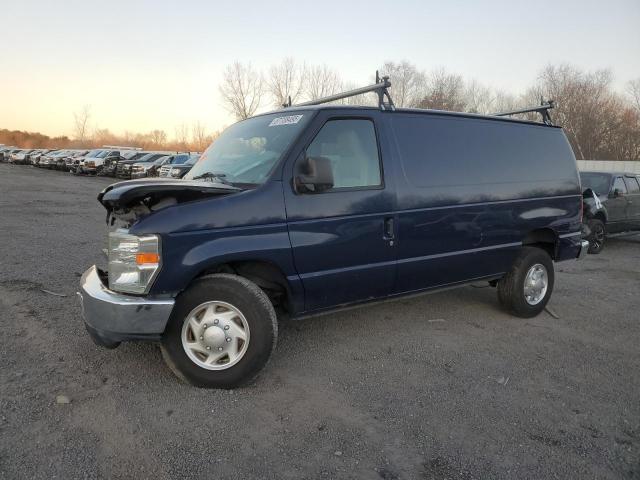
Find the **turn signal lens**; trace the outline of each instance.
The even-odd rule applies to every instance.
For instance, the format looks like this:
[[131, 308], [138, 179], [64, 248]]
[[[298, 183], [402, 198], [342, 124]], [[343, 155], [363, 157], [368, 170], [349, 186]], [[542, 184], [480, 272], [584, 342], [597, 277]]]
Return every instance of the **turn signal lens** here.
[[136, 262], [138, 265], [151, 264], [158, 264], [159, 262], [159, 255], [156, 253], [138, 253], [136, 256]]

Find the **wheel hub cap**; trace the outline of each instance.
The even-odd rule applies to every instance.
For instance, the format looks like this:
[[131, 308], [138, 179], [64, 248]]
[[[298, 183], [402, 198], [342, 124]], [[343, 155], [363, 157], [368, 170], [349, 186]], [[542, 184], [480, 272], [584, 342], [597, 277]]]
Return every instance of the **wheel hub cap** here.
[[548, 275], [546, 267], [541, 264], [534, 264], [528, 271], [524, 283], [524, 296], [528, 304], [532, 305], [536, 305], [542, 301], [546, 294], [548, 286]]
[[181, 337], [183, 349], [191, 361], [200, 367], [210, 370], [221, 370], [229, 368], [239, 362], [245, 354], [248, 348], [250, 335], [248, 322], [242, 313], [234, 306], [225, 302], [217, 301], [212, 301], [201, 304], [189, 313], [184, 322]]
[[225, 341], [226, 336], [221, 328], [217, 327], [208, 327], [204, 332], [203, 337], [202, 344], [214, 348], [224, 347], [226, 342]]

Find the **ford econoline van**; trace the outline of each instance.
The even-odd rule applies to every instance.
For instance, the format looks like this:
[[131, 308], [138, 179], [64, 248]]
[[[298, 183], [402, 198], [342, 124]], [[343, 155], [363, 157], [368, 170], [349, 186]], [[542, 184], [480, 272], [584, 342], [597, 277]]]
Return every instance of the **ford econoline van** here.
[[581, 239], [582, 194], [574, 154], [561, 128], [546, 124], [501, 117], [396, 108], [382, 102], [379, 108], [307, 104], [249, 118], [228, 128], [206, 151], [184, 179], [150, 179], [126, 181], [109, 186], [98, 197], [108, 212], [108, 261], [105, 269], [94, 265], [82, 276], [80, 293], [86, 326], [95, 343], [112, 348], [126, 340], [159, 340], [165, 360], [177, 375], [197, 386], [233, 388], [253, 378], [266, 364], [276, 344], [279, 316], [298, 318], [350, 306], [482, 281], [495, 285], [502, 306], [518, 317], [533, 317], [544, 309], [554, 288], [554, 263], [583, 257], [589, 244]]

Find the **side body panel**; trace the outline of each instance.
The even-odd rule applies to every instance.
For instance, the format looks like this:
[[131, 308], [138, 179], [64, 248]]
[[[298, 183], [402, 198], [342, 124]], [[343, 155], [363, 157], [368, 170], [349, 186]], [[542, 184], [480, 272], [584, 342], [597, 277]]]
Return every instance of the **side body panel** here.
[[516, 124], [489, 120], [445, 117], [433, 114], [388, 117], [396, 137], [396, 147], [401, 171], [397, 178], [398, 240], [398, 264], [396, 292], [407, 292], [500, 275], [509, 269], [528, 233], [540, 229], [550, 229], [558, 239], [557, 260], [576, 258], [580, 237], [580, 211], [582, 198], [574, 156], [561, 130], [544, 126]]

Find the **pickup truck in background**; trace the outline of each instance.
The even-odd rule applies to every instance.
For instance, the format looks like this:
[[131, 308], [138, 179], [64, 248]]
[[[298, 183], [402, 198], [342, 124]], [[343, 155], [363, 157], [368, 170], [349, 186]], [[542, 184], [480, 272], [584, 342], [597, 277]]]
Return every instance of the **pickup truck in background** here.
[[632, 173], [598, 172], [581, 172], [580, 174], [583, 191], [583, 206], [584, 210], [583, 223], [583, 235], [589, 242], [589, 253], [598, 254], [603, 250], [607, 235], [609, 234], [640, 230], [640, 176]]

